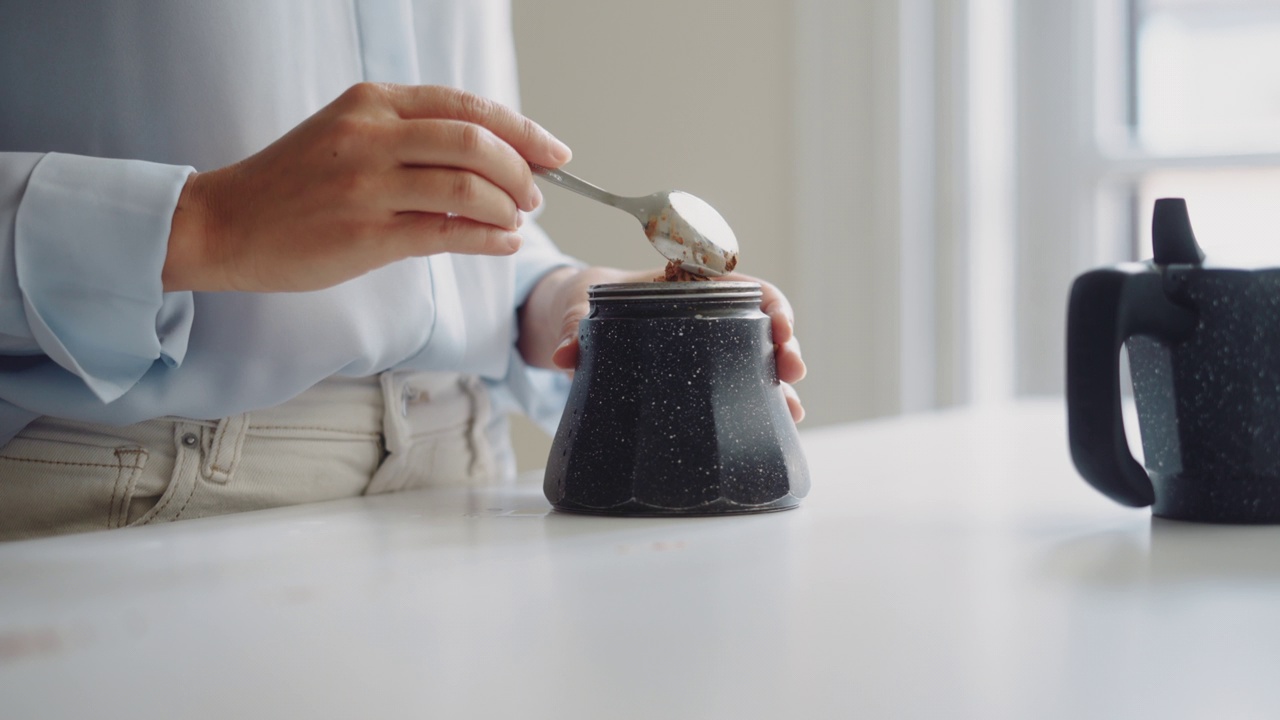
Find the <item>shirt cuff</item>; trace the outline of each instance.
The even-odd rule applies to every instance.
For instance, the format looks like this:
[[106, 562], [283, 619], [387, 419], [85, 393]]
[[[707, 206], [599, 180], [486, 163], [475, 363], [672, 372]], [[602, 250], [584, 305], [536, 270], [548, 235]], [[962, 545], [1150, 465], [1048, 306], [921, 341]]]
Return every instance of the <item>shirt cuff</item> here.
[[586, 267], [584, 263], [560, 251], [545, 232], [536, 223], [526, 222], [519, 232], [522, 238], [522, 246], [515, 256], [516, 263], [515, 274], [514, 303], [517, 308], [522, 306], [539, 280], [549, 272], [561, 267]]
[[130, 390], [158, 358], [173, 367], [183, 362], [194, 312], [192, 293], [164, 293], [161, 278], [174, 210], [191, 168], [146, 162], [49, 153], [34, 167], [15, 217], [15, 265], [27, 320], [33, 337], [52, 360], [82, 379], [102, 402], [111, 402]]
[[[500, 381], [488, 383], [497, 413], [522, 412], [549, 434], [554, 434], [567, 399], [571, 381], [566, 372], [532, 367], [526, 364], [515, 347], [519, 326], [518, 314], [513, 314], [512, 337], [506, 376]], [[523, 305], [537, 283], [549, 272], [562, 267], [586, 267], [584, 263], [560, 251], [545, 232], [534, 222], [527, 222], [519, 229], [523, 240], [522, 246], [515, 256], [514, 307], [518, 308]]]
[[572, 384], [572, 378], [564, 371], [536, 368], [526, 365], [517, 350], [512, 349], [506, 377], [496, 382], [486, 380], [495, 414], [523, 413], [550, 436], [555, 436]]

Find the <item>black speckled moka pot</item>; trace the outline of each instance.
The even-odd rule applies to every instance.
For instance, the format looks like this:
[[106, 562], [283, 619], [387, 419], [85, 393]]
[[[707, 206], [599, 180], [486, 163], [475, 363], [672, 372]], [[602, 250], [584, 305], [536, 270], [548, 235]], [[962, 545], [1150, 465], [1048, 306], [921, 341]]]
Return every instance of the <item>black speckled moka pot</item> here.
[[760, 285], [753, 283], [713, 281], [709, 282], [660, 282], [595, 285], [589, 289], [590, 311], [579, 327], [580, 355], [568, 401], [548, 458], [543, 490], [555, 508], [568, 511], [620, 515], [706, 515], [771, 511], [794, 507], [809, 489], [808, 469], [776, 372], [770, 320], [760, 309]]
[[[1087, 272], [1074, 281], [1068, 310], [1067, 391], [1070, 444], [1075, 464], [1085, 479], [1112, 499], [1131, 506], [1152, 505], [1154, 515], [1175, 519], [1229, 523], [1280, 523], [1280, 268], [1231, 268], [1208, 266], [1195, 240], [1182, 199], [1157, 200], [1153, 225], [1154, 260]], [[1121, 417], [1118, 358], [1121, 343], [1127, 346], [1146, 470], [1129, 453]]]

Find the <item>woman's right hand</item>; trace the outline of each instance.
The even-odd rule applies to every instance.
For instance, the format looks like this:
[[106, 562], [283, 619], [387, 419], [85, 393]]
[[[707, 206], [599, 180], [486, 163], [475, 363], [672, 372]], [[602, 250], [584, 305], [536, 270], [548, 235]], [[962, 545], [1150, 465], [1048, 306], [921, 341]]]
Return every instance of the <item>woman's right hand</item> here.
[[163, 276], [165, 290], [305, 291], [326, 288], [403, 258], [441, 253], [508, 255], [519, 248], [520, 211], [530, 211], [542, 202], [527, 163], [558, 167], [570, 159], [570, 149], [530, 120], [497, 103], [452, 88], [362, 83], [353, 87], [261, 152], [231, 166], [190, 176], [175, 211]]

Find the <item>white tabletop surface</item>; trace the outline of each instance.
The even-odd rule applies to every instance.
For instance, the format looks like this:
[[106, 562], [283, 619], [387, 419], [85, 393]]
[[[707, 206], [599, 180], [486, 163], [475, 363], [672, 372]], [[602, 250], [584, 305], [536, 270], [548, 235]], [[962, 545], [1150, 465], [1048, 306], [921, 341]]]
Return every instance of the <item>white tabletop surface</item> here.
[[984, 410], [953, 411], [808, 431], [803, 434], [814, 490], [798, 510], [766, 515], [687, 519], [616, 519], [551, 513], [537, 485], [489, 491], [429, 491], [284, 509], [150, 527], [0, 545], [0, 717], [5, 718], [820, 718], [1280, 718], [1280, 527], [1218, 527], [1151, 520], [1149, 513], [1115, 506], [1078, 479], [1068, 460], [1061, 402], [1040, 401]]

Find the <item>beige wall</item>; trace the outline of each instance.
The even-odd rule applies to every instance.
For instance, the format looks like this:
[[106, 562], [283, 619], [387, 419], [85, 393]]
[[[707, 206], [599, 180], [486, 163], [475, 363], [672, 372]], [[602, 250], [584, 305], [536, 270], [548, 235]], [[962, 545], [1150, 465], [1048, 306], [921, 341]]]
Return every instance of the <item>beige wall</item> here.
[[[661, 189], [683, 189], [701, 197], [717, 208], [735, 229], [742, 251], [741, 271], [767, 278], [790, 292], [796, 282], [787, 250], [793, 218], [791, 117], [793, 60], [791, 3], [780, 0], [743, 0], [733, 3], [704, 0], [593, 0], [514, 0], [514, 25], [520, 65], [523, 111], [572, 146], [575, 157], [568, 169], [605, 188], [621, 194], [641, 195]], [[547, 205], [540, 222], [565, 250], [588, 262], [630, 268], [660, 268], [663, 260], [648, 244], [638, 222], [619, 211], [544, 185]], [[522, 422], [515, 429], [521, 469], [541, 467], [550, 441]]]

